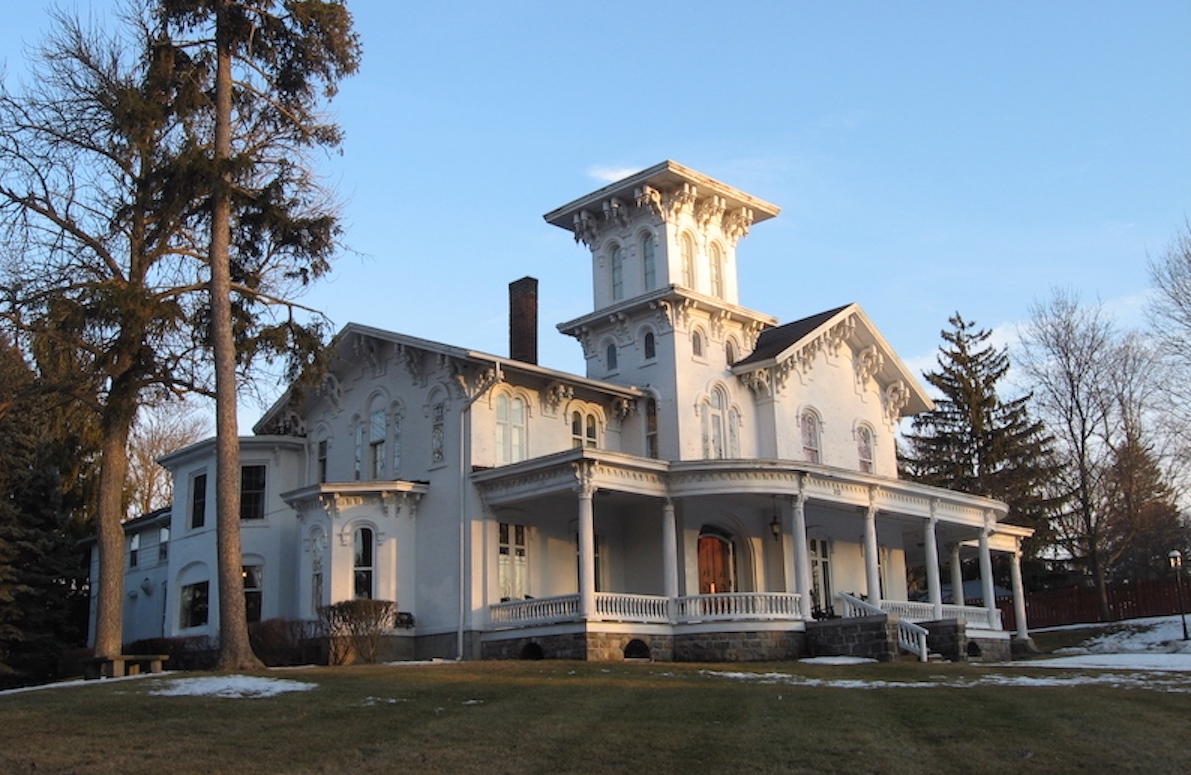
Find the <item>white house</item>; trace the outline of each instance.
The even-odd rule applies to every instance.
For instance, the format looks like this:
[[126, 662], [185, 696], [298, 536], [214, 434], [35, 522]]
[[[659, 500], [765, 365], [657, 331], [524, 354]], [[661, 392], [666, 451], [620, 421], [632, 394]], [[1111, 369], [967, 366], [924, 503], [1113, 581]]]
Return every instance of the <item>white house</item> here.
[[[416, 622], [391, 634], [398, 653], [419, 658], [548, 656], [594, 659], [777, 659], [814, 652], [927, 653], [1008, 657], [1012, 638], [1028, 639], [1018, 559], [1025, 528], [1004, 524], [1007, 508], [1002, 502], [898, 480], [894, 438], [899, 419], [932, 408], [928, 397], [861, 308], [852, 303], [787, 323], [738, 305], [737, 247], [752, 226], [776, 216], [779, 208], [673, 162], [664, 162], [547, 213], [547, 223], [569, 230], [591, 254], [593, 310], [558, 327], [584, 348], [586, 377], [536, 364], [536, 281], [527, 278], [510, 286], [510, 358], [352, 324], [337, 334], [329, 370], [317, 390], [290, 389], [242, 441], [244, 579], [250, 617], [313, 619], [319, 606], [358, 596], [392, 600]], [[152, 584], [160, 602], [147, 609], [165, 636], [212, 635], [217, 626], [214, 530], [214, 445], [209, 440], [164, 457], [175, 483], [166, 566]], [[943, 605], [941, 568], [958, 587], [961, 555], [979, 557], [984, 605]], [[1005, 632], [993, 598], [992, 553], [1010, 555], [1017, 632]], [[907, 568], [925, 566], [926, 602], [908, 602]], [[837, 633], [859, 616], [872, 633], [867, 643], [847, 644]], [[139, 588], [141, 573], [129, 572], [129, 589]], [[138, 620], [125, 637], [153, 627]]]

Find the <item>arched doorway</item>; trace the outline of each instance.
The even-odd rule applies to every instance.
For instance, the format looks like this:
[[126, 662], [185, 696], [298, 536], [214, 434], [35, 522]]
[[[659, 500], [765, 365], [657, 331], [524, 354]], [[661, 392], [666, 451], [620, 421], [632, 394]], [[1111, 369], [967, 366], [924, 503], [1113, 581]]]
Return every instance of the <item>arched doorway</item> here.
[[729, 593], [736, 591], [736, 574], [734, 546], [731, 535], [719, 529], [709, 526], [704, 526], [699, 533], [698, 546], [699, 594]]

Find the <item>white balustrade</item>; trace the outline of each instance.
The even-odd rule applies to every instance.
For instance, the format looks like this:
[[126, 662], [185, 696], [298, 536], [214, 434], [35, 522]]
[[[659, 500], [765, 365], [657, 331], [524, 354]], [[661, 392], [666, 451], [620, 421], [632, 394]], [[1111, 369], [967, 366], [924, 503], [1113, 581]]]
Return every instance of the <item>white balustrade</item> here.
[[[800, 620], [799, 595], [788, 593], [731, 593], [681, 597], [676, 600], [677, 622], [682, 623], [696, 621]], [[578, 594], [554, 597], [509, 601], [490, 606], [490, 621], [497, 627], [517, 627], [541, 625], [566, 621], [576, 621], [580, 618]], [[596, 593], [596, 620], [662, 624], [670, 622], [670, 601], [667, 597], [619, 593]]]
[[775, 620], [801, 620], [799, 605], [800, 595], [791, 593], [727, 593], [719, 594], [678, 597], [678, 617], [679, 622], [700, 621], [721, 621], [770, 619]]
[[[970, 628], [996, 630], [1001, 630], [1001, 618], [999, 610], [990, 612], [987, 608], [946, 604], [942, 606], [943, 619], [955, 619], [965, 621]], [[895, 614], [904, 619], [917, 622], [935, 620], [934, 606], [928, 603], [882, 600], [880, 607], [884, 612]]]

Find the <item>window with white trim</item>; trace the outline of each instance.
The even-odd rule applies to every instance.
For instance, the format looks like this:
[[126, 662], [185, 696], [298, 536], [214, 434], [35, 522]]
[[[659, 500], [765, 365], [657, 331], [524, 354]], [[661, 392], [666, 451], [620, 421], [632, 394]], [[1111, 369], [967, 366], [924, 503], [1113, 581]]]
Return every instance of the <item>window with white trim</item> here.
[[265, 503], [266, 487], [266, 465], [246, 465], [241, 467], [240, 504], [240, 520], [264, 520], [266, 513]]
[[209, 581], [202, 581], [182, 586], [180, 592], [180, 625], [182, 629], [204, 626], [208, 623], [209, 607]]
[[711, 291], [712, 295], [718, 298], [724, 298], [724, 269], [723, 254], [718, 244], [712, 243], [710, 250], [710, 271]]
[[804, 461], [812, 463], [821, 463], [820, 446], [820, 438], [819, 417], [813, 412], [808, 410], [803, 412], [800, 418], [800, 427]]
[[643, 269], [644, 288], [647, 290], [653, 289], [656, 284], [656, 263], [653, 236], [647, 234], [642, 237], [641, 246]]
[[496, 397], [497, 465], [503, 465], [526, 460], [527, 450], [526, 404], [522, 398], [502, 393]]
[[692, 331], [691, 340], [691, 344], [692, 356], [698, 358], [702, 358], [704, 354], [704, 341], [702, 332], [698, 330]]
[[659, 458], [657, 400], [651, 397], [646, 400], [646, 453], [649, 458], [655, 459]]
[[874, 442], [872, 430], [868, 427], [863, 425], [858, 427], [857, 432], [857, 446], [859, 466], [859, 470], [866, 473], [872, 473], [874, 470], [874, 457], [873, 452]]
[[694, 252], [694, 242], [692, 237], [688, 234], [683, 234], [681, 238], [680, 247], [682, 280], [682, 284], [689, 289], [695, 289], [696, 276]]
[[646, 331], [643, 338], [643, 353], [645, 361], [651, 361], [656, 359], [656, 335], [651, 331]]
[[729, 426], [728, 399], [722, 388], [716, 386], [704, 401], [702, 408], [702, 422], [703, 456], [707, 459], [722, 459], [731, 455], [729, 447]]
[[528, 590], [527, 530], [525, 526], [499, 522], [498, 531], [498, 589], [501, 602], [526, 599]]
[[261, 621], [263, 585], [263, 565], [244, 565], [242, 569], [243, 586], [247, 621], [251, 623]]
[[317, 460], [318, 482], [323, 483], [327, 482], [328, 470], [328, 441], [324, 439], [317, 442]]
[[138, 566], [140, 538], [140, 533], [135, 533], [130, 536], [129, 543], [129, 568], [135, 568]]
[[813, 612], [818, 616], [824, 616], [829, 615], [833, 606], [832, 599], [831, 567], [830, 562], [830, 543], [824, 539], [810, 538], [809, 543], [810, 564], [812, 585], [811, 596]]
[[571, 413], [572, 448], [598, 448], [598, 422], [594, 413], [585, 413], [576, 410]]
[[375, 538], [373, 530], [367, 527], [357, 527], [353, 532], [353, 599], [374, 599], [375, 559]]
[[168, 558], [168, 551], [170, 536], [170, 529], [167, 525], [160, 528], [159, 534], [158, 555], [159, 562], [165, 562]]
[[375, 410], [369, 414], [369, 453], [370, 473], [373, 480], [385, 479], [386, 472], [387, 417], [384, 410]]
[[612, 300], [618, 301], [624, 298], [624, 276], [623, 255], [619, 245], [613, 245], [611, 249], [610, 263]]
[[605, 349], [606, 361], [606, 367], [609, 372], [615, 372], [618, 368], [618, 354], [615, 342], [608, 342]]
[[444, 462], [445, 430], [445, 402], [437, 402], [432, 405], [431, 414], [431, 464], [437, 464]]
[[205, 524], [205, 511], [207, 492], [207, 476], [205, 472], [196, 474], [191, 478], [191, 491], [189, 523], [190, 529], [202, 528]]

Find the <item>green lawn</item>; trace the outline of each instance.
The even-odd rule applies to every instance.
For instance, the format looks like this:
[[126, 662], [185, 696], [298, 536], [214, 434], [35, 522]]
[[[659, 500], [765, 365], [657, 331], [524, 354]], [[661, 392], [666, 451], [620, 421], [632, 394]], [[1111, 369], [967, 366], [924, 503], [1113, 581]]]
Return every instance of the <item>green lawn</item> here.
[[[604, 664], [547, 661], [334, 668], [267, 672], [269, 678], [316, 683], [314, 690], [253, 699], [151, 695], [181, 674], [0, 695], [0, 773], [200, 773], [204, 775], [266, 773], [777, 773], [1191, 773], [1191, 676], [1176, 674], [1124, 687], [1075, 681], [1079, 674], [1028, 667], [903, 663], [841, 667], [787, 663], [762, 665]], [[1000, 677], [1058, 677], [1063, 686], [995, 685]], [[764, 679], [743, 680], [730, 672], [780, 673]]]

